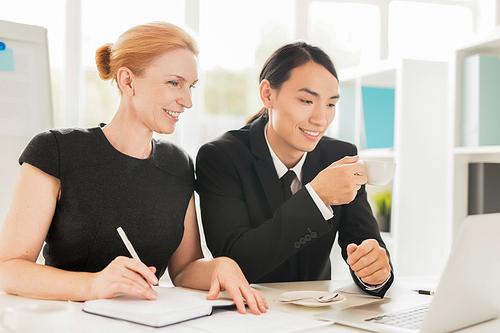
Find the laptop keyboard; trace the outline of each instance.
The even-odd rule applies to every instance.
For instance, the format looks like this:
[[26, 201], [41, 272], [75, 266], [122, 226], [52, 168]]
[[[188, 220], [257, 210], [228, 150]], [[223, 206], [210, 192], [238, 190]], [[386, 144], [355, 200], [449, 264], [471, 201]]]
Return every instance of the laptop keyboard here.
[[375, 323], [390, 325], [403, 328], [410, 329], [419, 329], [422, 325], [423, 321], [428, 309], [430, 304], [426, 304], [419, 307], [392, 313], [385, 314], [370, 318], [364, 320], [367, 321], [372, 321]]

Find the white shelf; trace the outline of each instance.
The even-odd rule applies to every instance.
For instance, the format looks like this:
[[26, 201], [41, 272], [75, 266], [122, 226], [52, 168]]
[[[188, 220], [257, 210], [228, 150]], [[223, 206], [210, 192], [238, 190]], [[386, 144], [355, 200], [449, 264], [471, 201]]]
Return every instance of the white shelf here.
[[491, 145], [493, 146], [489, 146], [467, 147], [456, 147], [455, 150], [455, 154], [460, 155], [483, 155], [496, 154], [500, 154], [500, 146], [496, 145]]
[[340, 83], [344, 84], [350, 81], [362, 80], [362, 84], [367, 86], [384, 87], [388, 87], [395, 88], [396, 70], [398, 62], [390, 60], [384, 60], [373, 63], [367, 64], [363, 66], [353, 67], [341, 70], [338, 74]]
[[451, 213], [454, 233], [456, 233], [462, 224], [468, 213], [468, 171], [469, 163], [500, 163], [500, 145], [469, 147], [461, 146], [462, 128], [462, 82], [463, 76], [462, 69], [462, 65], [464, 58], [477, 54], [494, 55], [500, 57], [500, 27], [498, 27], [484, 34], [476, 36], [462, 47], [456, 50], [454, 58], [451, 65], [452, 72], [450, 77], [454, 85], [453, 95], [451, 99], [450, 119], [454, 122], [453, 130], [452, 128], [450, 150], [452, 151], [451, 160], [453, 164], [450, 191]]
[[[341, 98], [337, 109], [337, 132], [332, 135], [354, 143], [358, 146], [360, 157], [366, 159], [390, 160], [397, 163], [396, 172], [392, 183], [387, 186], [392, 189], [391, 231], [382, 235], [387, 242], [396, 271], [403, 276], [420, 275], [424, 272], [433, 275], [439, 275], [446, 261], [451, 240], [451, 218], [447, 217], [442, 202], [447, 190], [446, 175], [452, 167], [443, 157], [450, 144], [441, 138], [450, 124], [448, 108], [449, 94], [449, 67], [448, 63], [405, 59], [382, 61], [368, 66], [352, 68], [339, 71], [340, 91]], [[394, 120], [394, 144], [392, 148], [365, 149], [362, 100], [362, 88], [367, 86], [386, 88], [393, 88], [395, 93]], [[367, 187], [368, 193], [383, 189], [375, 187]]]
[[496, 55], [500, 55], [500, 26], [483, 34], [475, 36], [456, 51], [457, 56], [462, 58], [479, 53], [486, 54]]

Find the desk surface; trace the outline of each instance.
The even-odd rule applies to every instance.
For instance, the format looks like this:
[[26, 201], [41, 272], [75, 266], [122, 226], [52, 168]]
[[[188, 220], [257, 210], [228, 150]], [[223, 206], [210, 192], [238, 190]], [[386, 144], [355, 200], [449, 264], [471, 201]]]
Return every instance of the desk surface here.
[[[262, 292], [267, 299], [270, 309], [293, 315], [312, 319], [315, 314], [340, 309], [354, 305], [361, 297], [356, 298], [348, 295], [345, 301], [327, 307], [311, 308], [290, 304], [284, 304], [273, 301], [279, 298], [281, 294], [288, 291], [307, 290], [317, 290], [332, 291], [341, 288], [350, 283], [350, 281], [343, 280], [341, 281], [324, 281], [258, 284], [253, 286]], [[104, 332], [163, 332], [165, 329], [155, 329], [135, 324], [100, 317], [82, 312], [83, 303], [70, 303], [74, 309], [73, 314], [73, 324], [70, 332], [96, 332], [96, 325], [100, 328], [97, 331]], [[0, 294], [0, 313], [7, 307], [46, 301], [29, 299], [5, 294]], [[465, 333], [486, 332], [500, 332], [500, 319], [498, 319], [460, 331]], [[315, 332], [363, 332], [363, 331], [340, 325], [332, 324], [324, 327], [314, 328]], [[183, 323], [164, 328], [169, 332], [176, 331], [181, 332], [192, 331], [182, 328]], [[421, 303], [428, 300], [431, 296], [419, 295], [414, 295], [417, 303]], [[216, 320], [218, 316], [211, 316], [212, 320]], [[92, 322], [94, 326], [88, 326], [88, 322]], [[0, 328], [0, 332], [8, 332], [1, 328]]]
[[[309, 308], [292, 304], [286, 304], [274, 302], [284, 292], [296, 290], [316, 290], [333, 291], [352, 283], [352, 281], [344, 280], [339, 281], [316, 281], [304, 282], [282, 283], [272, 283], [255, 285], [254, 287], [262, 292], [265, 296], [269, 304], [270, 309], [284, 312], [299, 316], [303, 316], [311, 318], [316, 314], [328, 311], [339, 310], [351, 306], [355, 306], [353, 298], [348, 295], [346, 301], [328, 307], [316, 308]], [[478, 325], [460, 330], [461, 333], [500, 332], [500, 318]], [[315, 333], [330, 332], [366, 332], [366, 331], [337, 324], [332, 325], [315, 329]], [[428, 303], [431, 296], [414, 294], [410, 301], [415, 303], [414, 305]], [[423, 284], [426, 285], [432, 284], [436, 285], [437, 278], [431, 277], [430, 278], [424, 277], [417, 280], [417, 285]], [[414, 279], [404, 279], [404, 283], [412, 282]]]

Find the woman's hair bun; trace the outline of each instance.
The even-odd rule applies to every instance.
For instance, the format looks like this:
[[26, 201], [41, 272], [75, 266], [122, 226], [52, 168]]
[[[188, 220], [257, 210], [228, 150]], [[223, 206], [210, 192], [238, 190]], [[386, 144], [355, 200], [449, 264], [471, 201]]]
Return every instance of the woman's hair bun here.
[[103, 80], [107, 80], [112, 79], [111, 74], [110, 64], [111, 50], [113, 43], [109, 43], [102, 46], [97, 49], [95, 59], [96, 57], [96, 63], [99, 74], [99, 75]]

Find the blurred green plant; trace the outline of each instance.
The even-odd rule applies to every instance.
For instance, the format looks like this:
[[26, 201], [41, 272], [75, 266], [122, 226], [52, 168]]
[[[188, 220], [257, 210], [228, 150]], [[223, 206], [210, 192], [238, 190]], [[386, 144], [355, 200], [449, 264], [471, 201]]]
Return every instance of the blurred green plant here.
[[376, 214], [387, 216], [391, 215], [391, 210], [392, 192], [389, 190], [381, 190], [373, 195], [373, 199], [375, 206]]

